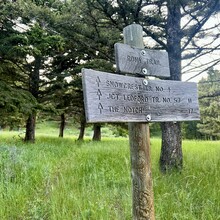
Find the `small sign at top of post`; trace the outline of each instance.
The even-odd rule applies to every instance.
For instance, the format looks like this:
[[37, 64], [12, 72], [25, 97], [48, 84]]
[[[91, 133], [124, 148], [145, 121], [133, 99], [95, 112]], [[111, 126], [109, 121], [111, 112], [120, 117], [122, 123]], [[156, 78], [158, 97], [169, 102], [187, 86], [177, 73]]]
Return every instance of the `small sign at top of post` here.
[[143, 49], [131, 46], [126, 44], [116, 43], [115, 46], [115, 58], [117, 69], [118, 72], [136, 74], [142, 76], [155, 76], [163, 78], [166, 78], [170, 76], [168, 53], [164, 51], [155, 50]]

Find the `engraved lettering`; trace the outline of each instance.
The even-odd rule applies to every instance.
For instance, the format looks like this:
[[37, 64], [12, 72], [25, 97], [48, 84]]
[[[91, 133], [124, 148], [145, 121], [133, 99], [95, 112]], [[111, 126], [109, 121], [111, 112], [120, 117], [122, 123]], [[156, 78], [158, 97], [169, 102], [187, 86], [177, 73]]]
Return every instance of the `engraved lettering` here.
[[128, 85], [128, 89], [133, 90], [134, 89], [134, 85], [129, 83]]
[[108, 87], [119, 88], [123, 88], [124, 85], [125, 84], [120, 82], [107, 80], [106, 83], [106, 84]]
[[181, 98], [174, 98], [174, 103], [180, 103], [181, 102]]
[[150, 86], [144, 86], [144, 90], [147, 91], [153, 91], [152, 87]]
[[160, 103], [160, 101], [159, 97], [152, 97], [152, 102], [156, 103], [154, 102], [159, 103]]
[[151, 65], [161, 65], [160, 62], [160, 60], [157, 60], [152, 58], [150, 59], [146, 59], [145, 63], [146, 61], [146, 64]]
[[97, 81], [98, 88], [101, 81], [99, 77], [97, 76], [96, 83]]
[[171, 99], [166, 97], [163, 97], [163, 102], [168, 103], [172, 102], [171, 101]]
[[148, 97], [144, 95], [139, 95], [133, 94], [135, 95], [129, 94], [130, 95], [124, 94], [123, 97], [124, 100], [127, 101], [134, 101], [139, 103], [143, 103], [148, 102]]
[[103, 107], [101, 103], [99, 103], [98, 108], [100, 110], [100, 114], [102, 114], [102, 111]]
[[156, 91], [161, 91], [162, 92], [163, 91], [163, 87], [156, 86]]
[[107, 99], [119, 100], [117, 99], [119, 99], [119, 95], [121, 94], [115, 93], [109, 93], [107, 97]]
[[122, 88], [123, 87], [123, 83], [120, 83], [119, 81], [118, 86], [120, 88]]
[[119, 106], [107, 106], [109, 107], [109, 111], [112, 112], [119, 112]]
[[144, 107], [137, 107], [139, 106], [133, 107], [127, 106], [125, 107], [124, 105], [123, 109], [124, 113], [143, 113], [144, 109]]
[[112, 88], [128, 89], [129, 90], [138, 90], [142, 91], [140, 90], [147, 91], [153, 91], [153, 88], [150, 86], [146, 86], [142, 84], [134, 83], [118, 82], [116, 81], [106, 80], [106, 86]]
[[188, 103], [192, 103], [192, 99], [190, 98], [188, 98]]
[[97, 94], [99, 98], [100, 101], [100, 98], [102, 95], [101, 91], [99, 90], [101, 89], [98, 89]]
[[189, 114], [192, 114], [194, 111], [191, 107], [189, 110]]
[[141, 57], [136, 57], [128, 55], [127, 54], [127, 59], [130, 63], [131, 62], [141, 63]]

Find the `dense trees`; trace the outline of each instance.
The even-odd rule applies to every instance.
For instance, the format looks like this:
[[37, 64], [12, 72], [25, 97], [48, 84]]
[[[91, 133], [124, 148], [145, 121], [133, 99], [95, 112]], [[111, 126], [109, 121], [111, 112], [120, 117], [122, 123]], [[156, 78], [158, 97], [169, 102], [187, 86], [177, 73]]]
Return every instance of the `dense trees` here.
[[24, 115], [27, 115], [31, 113], [36, 107], [37, 103], [33, 96], [29, 93], [25, 91], [20, 89], [16, 89], [9, 85], [1, 81], [0, 82], [0, 112], [1, 116], [0, 121], [0, 126], [3, 127], [6, 125], [9, 125], [11, 129], [15, 127], [15, 126], [19, 127], [23, 125], [26, 118]]
[[[83, 102], [83, 98], [80, 73], [83, 66], [98, 69], [113, 68], [113, 65], [109, 63], [109, 59], [103, 60], [106, 57], [105, 52], [107, 47], [99, 43], [103, 38], [99, 35], [107, 33], [100, 31], [94, 35], [95, 30], [86, 23], [86, 14], [80, 16], [80, 1], [72, 3], [71, 2], [47, 1], [24, 1], [20, 0], [15, 2], [5, 2], [2, 7], [1, 24], [2, 22], [1, 40], [2, 42], [0, 50], [1, 54], [1, 78], [10, 87], [12, 83], [16, 88], [20, 88], [29, 92], [37, 102], [43, 105], [37, 105], [42, 110], [53, 108], [59, 110], [62, 121], [60, 131], [60, 136], [63, 136], [63, 130], [65, 123], [65, 114], [69, 114], [77, 120], [81, 125], [81, 132], [78, 139], [83, 138], [83, 131], [85, 127], [85, 120]], [[29, 115], [27, 120], [25, 140], [34, 142], [35, 138], [35, 132], [36, 110], [27, 112]], [[98, 45], [99, 50], [94, 49], [94, 45]], [[93, 37], [99, 33], [95, 41]], [[15, 12], [10, 15], [9, 11], [13, 13], [12, 8]], [[113, 52], [113, 45], [111, 48]]]
[[0, 4], [0, 8], [1, 12], [0, 17], [0, 42], [1, 40], [0, 49], [0, 95], [1, 99], [0, 103], [1, 107], [0, 109], [1, 113], [1, 125], [4, 126], [4, 124], [9, 124], [13, 127], [15, 125], [19, 126], [22, 125], [28, 114], [36, 109], [37, 105], [36, 99], [28, 92], [25, 86], [26, 77], [24, 73], [22, 65], [24, 61], [23, 57], [27, 55], [25, 50], [23, 46], [27, 41], [24, 35], [18, 30], [17, 26], [19, 22], [20, 10], [17, 9], [15, 5], [6, 1]]

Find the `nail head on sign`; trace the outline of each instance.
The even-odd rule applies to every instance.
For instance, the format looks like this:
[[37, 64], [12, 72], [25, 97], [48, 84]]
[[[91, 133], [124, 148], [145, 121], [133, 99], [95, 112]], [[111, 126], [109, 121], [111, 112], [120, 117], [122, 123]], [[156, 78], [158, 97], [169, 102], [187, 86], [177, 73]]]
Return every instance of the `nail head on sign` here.
[[148, 122], [151, 121], [151, 115], [148, 115], [147, 114], [146, 119]]
[[148, 71], [145, 67], [144, 69], [143, 67], [142, 72], [144, 75], [147, 75]]
[[146, 51], [145, 50], [141, 50], [141, 55], [145, 56], [146, 55]]
[[144, 78], [143, 83], [144, 85], [148, 85], [148, 81], [145, 79]]

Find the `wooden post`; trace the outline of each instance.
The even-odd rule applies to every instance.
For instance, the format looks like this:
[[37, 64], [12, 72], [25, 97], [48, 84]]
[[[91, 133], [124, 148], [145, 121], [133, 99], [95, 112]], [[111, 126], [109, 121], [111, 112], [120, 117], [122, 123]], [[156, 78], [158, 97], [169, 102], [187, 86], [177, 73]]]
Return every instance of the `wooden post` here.
[[[133, 220], [155, 220], [154, 210], [153, 187], [151, 170], [150, 149], [150, 138], [149, 123], [135, 123], [131, 122], [133, 123], [129, 123], [129, 134], [130, 150], [131, 162], [132, 184], [132, 198]], [[136, 24], [132, 24], [124, 28], [123, 32], [124, 34], [124, 43], [136, 47], [140, 48], [144, 48], [143, 41], [143, 31], [141, 26]]]

